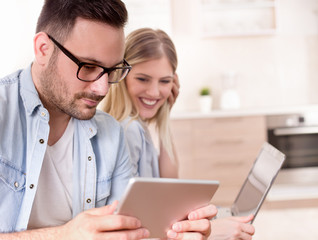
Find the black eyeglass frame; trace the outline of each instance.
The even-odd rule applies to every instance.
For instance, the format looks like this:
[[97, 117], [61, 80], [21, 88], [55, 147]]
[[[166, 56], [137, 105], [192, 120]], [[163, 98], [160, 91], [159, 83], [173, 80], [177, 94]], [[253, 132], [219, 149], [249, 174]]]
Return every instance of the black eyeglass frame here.
[[[109, 81], [107, 82], [111, 84], [120, 82], [123, 78], [127, 76], [132, 67], [124, 58], [123, 60], [123, 64], [127, 65], [123, 67], [117, 67], [107, 68], [100, 65], [86, 62], [82, 62], [78, 59], [69, 51], [64, 47], [56, 40], [51, 36], [48, 34], [47, 33], [48, 36], [59, 49], [68, 57], [78, 66], [78, 70], [76, 75], [77, 77], [80, 81], [89, 82], [93, 82], [98, 80], [99, 79], [106, 73], [109, 75], [111, 72], [117, 70], [117, 69], [128, 70], [125, 76], [123, 77], [119, 80], [114, 82], [115, 81]], [[88, 80], [82, 79], [79, 77], [79, 73], [81, 69], [84, 65], [88, 65], [95, 66], [102, 68], [104, 70], [93, 80]]]

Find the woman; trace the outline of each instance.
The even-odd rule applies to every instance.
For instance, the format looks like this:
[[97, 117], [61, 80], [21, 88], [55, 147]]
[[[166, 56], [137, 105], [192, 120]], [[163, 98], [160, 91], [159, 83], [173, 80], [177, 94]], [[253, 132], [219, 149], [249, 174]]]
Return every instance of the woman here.
[[[142, 28], [133, 32], [127, 37], [124, 57], [133, 67], [130, 72], [124, 80], [117, 84], [112, 85], [103, 105], [102, 109], [110, 114], [123, 124], [125, 133], [135, 171], [135, 176], [150, 177], [178, 177], [177, 157], [172, 140], [169, 127], [169, 118], [170, 110], [174, 103], [179, 91], [179, 81], [176, 73], [177, 63], [177, 56], [175, 46], [167, 34], [160, 30], [155, 30], [148, 28]], [[254, 232], [254, 228], [247, 223], [252, 219], [252, 215], [247, 217], [219, 219], [212, 221], [212, 231], [210, 239], [250, 239]], [[160, 152], [158, 154], [152, 141], [148, 126], [154, 124], [159, 137]]]
[[[120, 83], [112, 85], [109, 92], [106, 97], [103, 109], [121, 122], [124, 127], [126, 136], [135, 170], [135, 175], [147, 177], [177, 177], [177, 160], [171, 138], [169, 126], [169, 113], [174, 101], [178, 94], [179, 84], [177, 76], [175, 73], [177, 65], [177, 57], [174, 45], [166, 33], [160, 30], [155, 31], [151, 29], [146, 28], [135, 31], [128, 36], [126, 40], [125, 58], [133, 67], [126, 79]], [[159, 157], [153, 143], [148, 129], [148, 125], [153, 123], [155, 125], [158, 133], [160, 145], [160, 152]]]

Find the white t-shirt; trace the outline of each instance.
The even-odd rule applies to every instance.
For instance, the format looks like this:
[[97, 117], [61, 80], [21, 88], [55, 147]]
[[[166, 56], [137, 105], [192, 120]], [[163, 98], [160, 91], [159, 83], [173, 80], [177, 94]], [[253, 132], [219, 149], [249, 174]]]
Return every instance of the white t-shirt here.
[[39, 179], [39, 183], [32, 208], [28, 225], [28, 229], [40, 228], [45, 227], [62, 225], [72, 219], [72, 172], [73, 150], [73, 143], [74, 127], [73, 118], [71, 118], [63, 135], [53, 146], [47, 146], [47, 148], [43, 162]]

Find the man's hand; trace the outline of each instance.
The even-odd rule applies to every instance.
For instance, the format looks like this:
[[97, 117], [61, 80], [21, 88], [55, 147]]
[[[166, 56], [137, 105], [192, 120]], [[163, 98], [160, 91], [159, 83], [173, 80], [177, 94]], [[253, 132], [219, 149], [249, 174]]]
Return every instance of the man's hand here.
[[217, 213], [217, 208], [211, 204], [207, 206], [193, 211], [188, 214], [188, 219], [183, 221], [177, 222], [173, 224], [171, 229], [167, 232], [167, 237], [170, 239], [191, 239], [195, 240], [197, 239], [201, 240], [202, 239], [207, 239], [210, 234], [211, 230], [211, 224], [210, 219], [214, 217]]
[[133, 217], [118, 215], [113, 214], [115, 210], [118, 203], [116, 200], [112, 205], [109, 205], [104, 207], [91, 209], [87, 211], [81, 213], [72, 220], [63, 226], [62, 230], [64, 239], [72, 240], [89, 239], [138, 239], [145, 238], [149, 236], [149, 231], [144, 228], [141, 228], [141, 224], [139, 220]]
[[149, 232], [146, 228], [141, 228], [141, 224], [138, 219], [131, 217], [119, 215], [115, 215], [114, 212], [118, 203], [116, 200], [113, 204], [104, 207], [92, 209], [80, 213], [73, 219], [64, 225], [55, 227], [37, 229], [11, 233], [0, 233], [0, 240], [23, 240], [30, 239], [35, 240], [39, 239], [54, 240], [88, 240], [95, 239], [93, 240], [104, 239], [120, 239], [135, 240], [149, 237]]

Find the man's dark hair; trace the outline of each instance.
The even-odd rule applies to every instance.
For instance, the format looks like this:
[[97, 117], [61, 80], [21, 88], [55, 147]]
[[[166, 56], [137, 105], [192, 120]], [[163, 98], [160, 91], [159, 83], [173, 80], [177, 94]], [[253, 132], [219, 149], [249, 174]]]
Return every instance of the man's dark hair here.
[[128, 16], [125, 4], [120, 0], [45, 0], [41, 13], [38, 19], [36, 30], [37, 33], [43, 31], [48, 33], [63, 42], [72, 30], [77, 18], [81, 18], [99, 22], [105, 23], [118, 28], [124, 27], [127, 21]]

